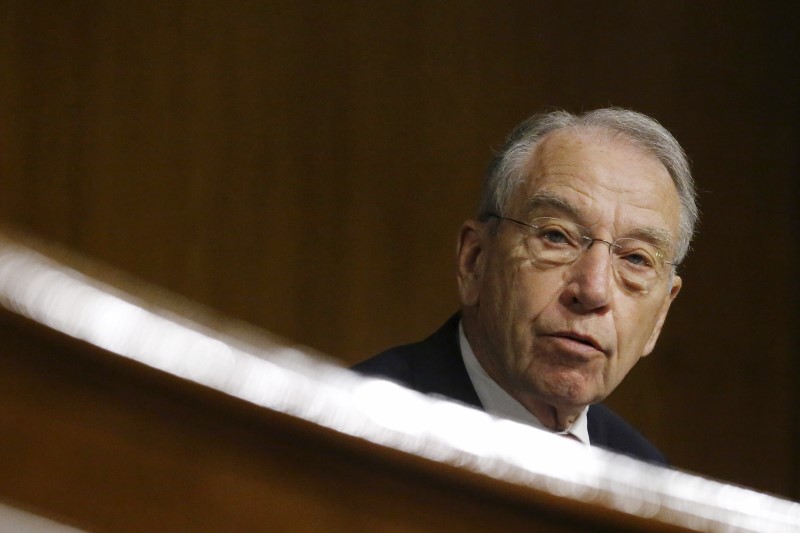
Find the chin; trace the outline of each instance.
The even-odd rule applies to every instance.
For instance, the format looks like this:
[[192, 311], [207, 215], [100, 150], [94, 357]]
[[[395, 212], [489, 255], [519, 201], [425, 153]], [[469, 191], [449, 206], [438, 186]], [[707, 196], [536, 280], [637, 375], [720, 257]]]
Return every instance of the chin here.
[[587, 383], [583, 375], [576, 379], [574, 376], [569, 377], [555, 376], [544, 383], [540, 389], [547, 402], [560, 407], [577, 408], [581, 408], [600, 401], [604, 398], [594, 383]]

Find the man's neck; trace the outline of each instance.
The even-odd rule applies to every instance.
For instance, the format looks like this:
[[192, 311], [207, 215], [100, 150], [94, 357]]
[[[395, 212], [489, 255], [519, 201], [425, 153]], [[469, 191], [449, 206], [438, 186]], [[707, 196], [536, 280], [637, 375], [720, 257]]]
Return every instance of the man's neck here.
[[[559, 432], [568, 430], [579, 416], [585, 407], [577, 408], [560, 408], [506, 385], [494, 375], [484, 366], [487, 372], [499, 385], [524, 406], [545, 426], [549, 429]], [[476, 353], [476, 358], [480, 359]]]
[[[494, 382], [494, 386], [499, 388], [523, 409], [528, 411], [539, 423], [542, 428], [557, 432], [567, 431], [573, 424], [585, 411], [585, 407], [559, 406], [547, 402], [527, 392], [521, 387], [516, 387], [508, 380], [502, 379], [504, 374], [479, 355], [484, 351], [481, 346], [467, 336], [467, 329], [462, 321], [459, 335], [464, 335], [463, 340], [462, 351], [467, 349], [472, 359], [486, 377]], [[467, 365], [469, 374], [473, 372], [469, 369], [471, 362], [465, 361]], [[471, 374], [474, 384], [476, 376]], [[510, 417], [510, 412], [505, 414]]]

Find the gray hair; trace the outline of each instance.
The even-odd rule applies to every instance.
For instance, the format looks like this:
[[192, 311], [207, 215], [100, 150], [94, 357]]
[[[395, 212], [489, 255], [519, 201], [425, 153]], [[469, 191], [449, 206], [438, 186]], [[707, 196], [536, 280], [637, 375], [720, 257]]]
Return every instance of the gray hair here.
[[516, 189], [525, 179], [525, 170], [538, 142], [549, 133], [564, 128], [599, 128], [620, 134], [637, 146], [656, 157], [668, 171], [677, 189], [681, 204], [679, 240], [677, 244], [675, 263], [679, 263], [686, 257], [699, 217], [699, 211], [694, 183], [686, 155], [676, 139], [657, 121], [641, 113], [619, 108], [604, 108], [576, 115], [562, 110], [532, 116], [517, 127], [509, 136], [503, 146], [494, 157], [487, 170], [479, 212], [479, 217], [491, 213], [502, 214], [509, 199]]

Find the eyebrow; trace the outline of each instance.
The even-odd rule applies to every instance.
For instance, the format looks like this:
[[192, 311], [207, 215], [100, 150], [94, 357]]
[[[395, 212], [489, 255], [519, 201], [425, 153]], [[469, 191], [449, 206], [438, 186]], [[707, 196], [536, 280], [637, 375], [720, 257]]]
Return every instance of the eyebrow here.
[[650, 227], [646, 227], [642, 228], [638, 228], [624, 237], [627, 238], [635, 238], [652, 244], [664, 252], [668, 253], [673, 250], [673, 238], [669, 232], [660, 228]]
[[[563, 216], [567, 216], [576, 221], [580, 220], [580, 209], [558, 194], [548, 191], [539, 191], [526, 200], [526, 209], [529, 220], [543, 215], [549, 211], [555, 211]], [[635, 229], [623, 237], [615, 238], [636, 238], [650, 243], [666, 252], [672, 250], [674, 241], [670, 232], [661, 228], [649, 226]]]
[[527, 199], [526, 204], [527, 215], [531, 218], [535, 218], [541, 215], [542, 211], [553, 210], [559, 211], [576, 219], [579, 217], [579, 209], [575, 206], [559, 195], [555, 193], [547, 191], [539, 191]]

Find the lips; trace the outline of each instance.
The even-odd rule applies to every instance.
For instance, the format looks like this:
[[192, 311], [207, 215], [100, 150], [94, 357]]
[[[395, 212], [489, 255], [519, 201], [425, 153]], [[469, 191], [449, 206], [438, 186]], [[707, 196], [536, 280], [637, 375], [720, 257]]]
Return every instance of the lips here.
[[570, 341], [574, 341], [598, 351], [604, 352], [603, 348], [597, 340], [592, 336], [570, 331], [564, 331], [551, 334], [549, 336]]

